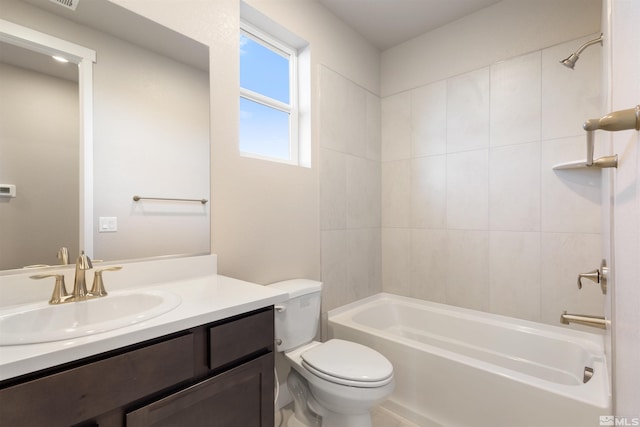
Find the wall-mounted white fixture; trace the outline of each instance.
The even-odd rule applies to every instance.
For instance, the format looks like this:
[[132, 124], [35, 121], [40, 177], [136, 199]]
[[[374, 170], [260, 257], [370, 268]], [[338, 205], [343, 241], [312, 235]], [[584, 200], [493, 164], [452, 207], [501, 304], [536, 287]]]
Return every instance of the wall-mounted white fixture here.
[[554, 165], [553, 170], [571, 169], [588, 167], [605, 168], [617, 167], [617, 154], [610, 156], [604, 156], [594, 160], [594, 132], [597, 130], [616, 131], [627, 130], [640, 130], [640, 104], [635, 107], [610, 113], [598, 119], [590, 119], [585, 122], [583, 127], [586, 132], [587, 150], [587, 155], [586, 160], [577, 161]]

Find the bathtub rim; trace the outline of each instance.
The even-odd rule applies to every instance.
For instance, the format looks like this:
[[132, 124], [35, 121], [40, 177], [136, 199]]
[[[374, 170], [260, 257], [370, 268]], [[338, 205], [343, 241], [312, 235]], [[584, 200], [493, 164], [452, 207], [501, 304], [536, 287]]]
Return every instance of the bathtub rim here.
[[[327, 321], [330, 337], [332, 333], [332, 325], [359, 330], [417, 350], [427, 350], [435, 355], [479, 368], [540, 389], [601, 408], [605, 414], [612, 409], [611, 390], [605, 352], [603, 335], [597, 334], [496, 314], [388, 293], [382, 292], [328, 311]], [[380, 304], [386, 301], [394, 301], [411, 305], [425, 306], [433, 310], [452, 312], [464, 318], [475, 318], [487, 323], [557, 339], [567, 340], [584, 348], [593, 358], [593, 368], [595, 372], [601, 372], [601, 375], [594, 375], [588, 383], [572, 385], [557, 383], [481, 360], [432, 345], [389, 333], [354, 321], [352, 317], [372, 305]]]

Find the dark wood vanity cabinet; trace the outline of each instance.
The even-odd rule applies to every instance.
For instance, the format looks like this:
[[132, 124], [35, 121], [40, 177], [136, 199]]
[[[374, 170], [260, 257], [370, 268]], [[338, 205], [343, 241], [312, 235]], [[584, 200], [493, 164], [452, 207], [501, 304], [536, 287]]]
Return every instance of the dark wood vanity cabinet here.
[[274, 381], [273, 324], [273, 308], [269, 307], [124, 348], [55, 368], [0, 383], [0, 427], [84, 426], [115, 427], [224, 427], [228, 426], [257, 427], [274, 426], [273, 396]]

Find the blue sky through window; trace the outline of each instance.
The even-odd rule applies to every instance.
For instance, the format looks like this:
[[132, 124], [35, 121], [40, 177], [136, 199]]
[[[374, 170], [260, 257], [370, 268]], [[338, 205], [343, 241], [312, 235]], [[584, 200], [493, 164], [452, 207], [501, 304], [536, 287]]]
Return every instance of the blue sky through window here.
[[257, 92], [282, 102], [289, 103], [289, 60], [281, 55], [244, 35], [240, 35], [240, 83], [241, 87]]
[[241, 151], [283, 159], [290, 159], [289, 128], [289, 114], [281, 111], [241, 97], [240, 102], [240, 147]]
[[[277, 109], [241, 96], [240, 101], [240, 148], [242, 152], [290, 160], [289, 113]], [[241, 33], [240, 38], [240, 83], [241, 87], [286, 104], [290, 104], [290, 75], [289, 58], [282, 55]]]

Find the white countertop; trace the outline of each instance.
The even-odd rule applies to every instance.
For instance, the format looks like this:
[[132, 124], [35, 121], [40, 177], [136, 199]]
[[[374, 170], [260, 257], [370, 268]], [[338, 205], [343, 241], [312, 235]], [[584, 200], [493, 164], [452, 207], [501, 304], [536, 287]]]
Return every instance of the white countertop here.
[[198, 277], [144, 286], [143, 289], [159, 289], [177, 294], [182, 300], [181, 304], [169, 312], [141, 323], [94, 335], [62, 341], [26, 345], [0, 346], [0, 381], [119, 348], [254, 310], [272, 305], [287, 300], [287, 294], [271, 287], [263, 286], [215, 274]]

